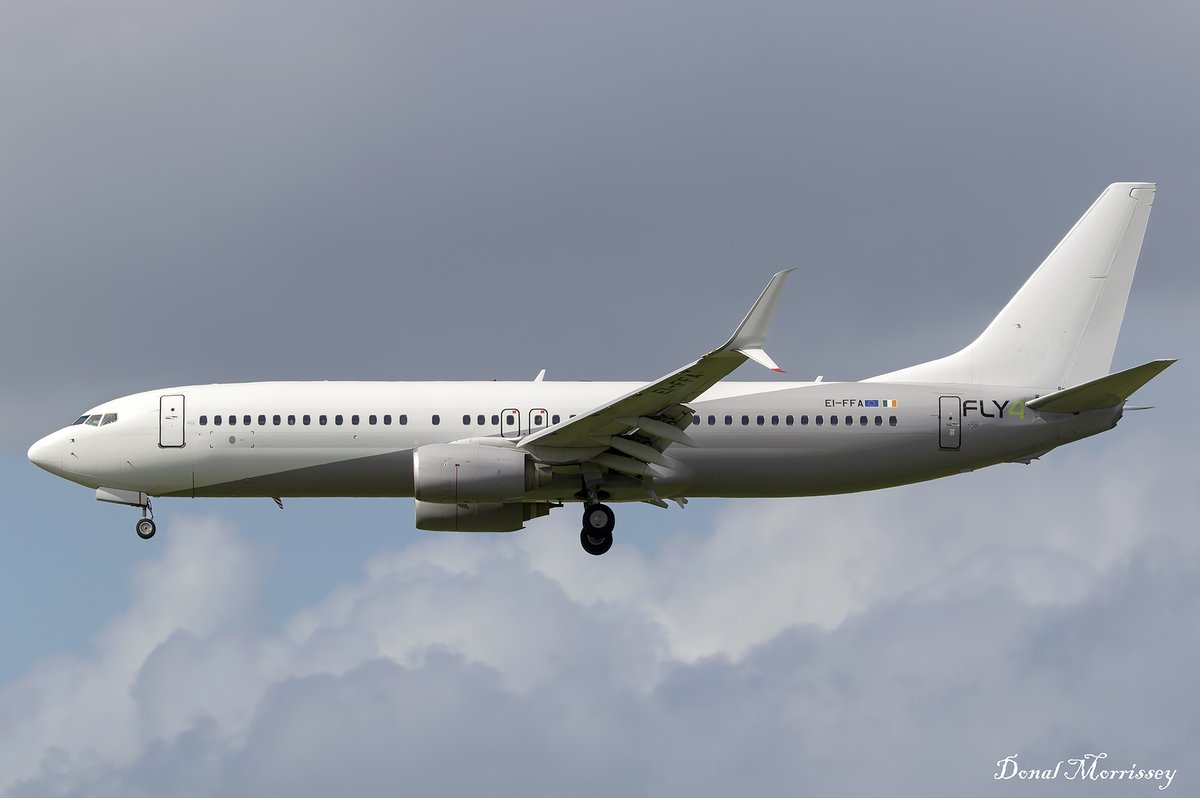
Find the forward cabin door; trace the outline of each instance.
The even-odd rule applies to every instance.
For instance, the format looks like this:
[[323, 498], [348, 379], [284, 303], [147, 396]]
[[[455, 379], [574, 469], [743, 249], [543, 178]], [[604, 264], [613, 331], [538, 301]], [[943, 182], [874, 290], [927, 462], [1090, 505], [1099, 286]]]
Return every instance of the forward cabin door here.
[[939, 440], [940, 448], [947, 450], [956, 450], [960, 448], [961, 440], [961, 398], [957, 396], [941, 396], [939, 402]]
[[165, 448], [176, 448], [184, 446], [184, 407], [185, 397], [181, 395], [162, 395], [160, 399], [160, 437], [159, 446]]

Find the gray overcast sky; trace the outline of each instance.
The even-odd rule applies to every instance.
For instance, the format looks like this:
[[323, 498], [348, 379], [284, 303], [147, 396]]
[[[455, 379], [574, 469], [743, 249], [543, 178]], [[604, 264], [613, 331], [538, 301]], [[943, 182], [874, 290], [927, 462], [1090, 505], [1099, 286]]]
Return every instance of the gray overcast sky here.
[[[0, 0], [0, 474], [7, 503], [0, 599], [5, 605], [0, 706], [0, 789], [26, 795], [259, 793], [300, 757], [313, 764], [293, 793], [336, 783], [381, 791], [401, 765], [413, 785], [471, 788], [455, 744], [463, 730], [514, 791], [681, 794], [757, 791], [1041, 792], [989, 778], [1004, 754], [1057, 759], [1097, 745], [1115, 758], [1186, 769], [1198, 744], [1190, 670], [1198, 610], [1194, 449], [1200, 192], [1200, 65], [1196, 3], [692, 3], [86, 2]], [[124, 514], [24, 463], [27, 444], [105, 398], [170, 384], [261, 379], [529, 379], [543, 366], [551, 379], [655, 378], [724, 339], [774, 270], [796, 265], [767, 349], [797, 377], [861, 378], [952, 351], [977, 334], [1109, 181], [1155, 179], [1161, 185], [1114, 366], [1170, 355], [1185, 358], [1138, 397], [1161, 408], [1037, 465], [863, 497], [793, 502], [710, 502], [678, 514], [627, 508], [624, 538], [603, 565], [579, 561], [567, 520], [509, 538], [453, 540], [411, 533], [409, 502], [313, 502], [277, 512], [238, 501], [164, 508], [163, 542], [137, 547]], [[161, 594], [191, 561], [224, 597], [206, 612], [187, 594]], [[228, 693], [181, 702], [169, 685], [229, 684]], [[321, 736], [337, 716], [362, 762]], [[893, 750], [864, 776], [863, 751]], [[527, 639], [523, 617], [555, 634]]]

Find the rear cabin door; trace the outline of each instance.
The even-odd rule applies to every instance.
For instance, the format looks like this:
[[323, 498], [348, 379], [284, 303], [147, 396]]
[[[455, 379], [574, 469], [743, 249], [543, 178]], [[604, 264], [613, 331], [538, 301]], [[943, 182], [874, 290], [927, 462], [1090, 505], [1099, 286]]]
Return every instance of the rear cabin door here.
[[160, 447], [167, 448], [176, 448], [184, 446], [184, 407], [185, 397], [181, 395], [162, 395], [160, 399]]
[[939, 440], [940, 448], [947, 450], [956, 450], [960, 448], [961, 440], [961, 398], [957, 396], [941, 396], [939, 404], [939, 414], [940, 418], [939, 433]]

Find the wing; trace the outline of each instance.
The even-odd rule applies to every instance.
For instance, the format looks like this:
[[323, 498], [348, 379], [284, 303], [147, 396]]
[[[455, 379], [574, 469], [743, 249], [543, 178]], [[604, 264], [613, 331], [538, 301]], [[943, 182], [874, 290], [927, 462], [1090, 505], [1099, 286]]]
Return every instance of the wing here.
[[683, 430], [692, 422], [692, 411], [687, 404], [750, 359], [778, 372], [782, 371], [762, 349], [768, 328], [777, 306], [786, 277], [793, 268], [775, 274], [727, 343], [695, 361], [629, 393], [550, 428], [525, 436], [518, 445], [543, 462], [554, 464], [587, 463], [633, 476], [656, 476], [655, 465], [669, 469], [673, 462], [661, 453], [672, 443], [690, 446], [696, 445]]

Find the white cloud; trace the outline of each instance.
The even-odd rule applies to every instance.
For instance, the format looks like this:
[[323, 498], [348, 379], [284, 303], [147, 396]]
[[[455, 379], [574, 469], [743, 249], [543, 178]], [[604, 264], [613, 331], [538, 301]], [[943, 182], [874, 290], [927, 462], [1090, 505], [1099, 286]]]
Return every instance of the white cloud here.
[[147, 706], [137, 701], [141, 672], [180, 634], [209, 640], [238, 632], [258, 581], [258, 558], [228, 523], [215, 519], [193, 519], [179, 525], [160, 559], [139, 568], [133, 575], [134, 596], [127, 611], [100, 630], [94, 641], [94, 654], [88, 658], [60, 657], [43, 661], [0, 694], [0, 786], [35, 774], [46, 755], [50, 760], [123, 762], [140, 755], [149, 739], [182, 731], [187, 724], [173, 717], [172, 704], [183, 702], [205, 689], [204, 683], [190, 683], [186, 690], [157, 692], [152, 697], [164, 699]]
[[[42, 660], [0, 693], [0, 787], [16, 795], [55, 794], [326, 794], [356, 784], [362, 793], [389, 792], [400, 779], [421, 795], [510, 786], [519, 793], [716, 794], [755, 786], [767, 793], [798, 783], [834, 791], [843, 786], [929, 785], [921, 767], [946, 766], [940, 785], [971, 791], [996, 759], [1012, 751], [1066, 756], [1079, 746], [1125, 746], [1114, 754], [1182, 761], [1191, 729], [1188, 619], [1196, 610], [1197, 543], [1186, 532], [1197, 500], [1179, 486], [1194, 476], [1167, 461], [1125, 468], [1144, 441], [1129, 436], [1108, 449], [1080, 447], [1030, 469], [1015, 466], [892, 492], [812, 500], [726, 503], [714, 516], [692, 510], [669, 518], [712, 520], [712, 528], [676, 528], [654, 554], [621, 543], [602, 559], [582, 555], [570, 516], [512, 536], [436, 536], [368, 561], [363, 577], [299, 612], [275, 634], [252, 629], [262, 557], [223, 521], [185, 518], [165, 526], [163, 554], [134, 574], [131, 606], [97, 635], [92, 657]], [[881, 775], [870, 776], [856, 759], [863, 749], [879, 751]]]

